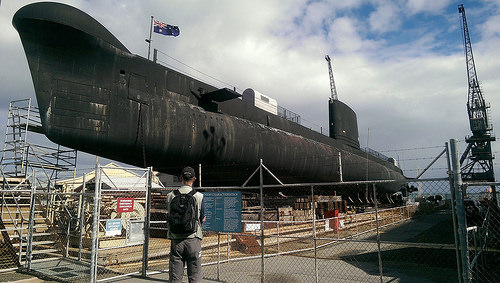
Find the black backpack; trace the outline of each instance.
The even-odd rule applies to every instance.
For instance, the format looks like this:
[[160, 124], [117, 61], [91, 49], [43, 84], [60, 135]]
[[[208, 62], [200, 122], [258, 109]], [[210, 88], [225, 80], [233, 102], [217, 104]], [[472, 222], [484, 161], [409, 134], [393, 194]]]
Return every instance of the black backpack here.
[[194, 196], [196, 190], [192, 189], [192, 191], [187, 194], [183, 194], [179, 192], [179, 190], [174, 191], [174, 198], [171, 200], [169, 208], [168, 221], [170, 232], [175, 234], [188, 235], [196, 232], [198, 223], [198, 214], [197, 201]]

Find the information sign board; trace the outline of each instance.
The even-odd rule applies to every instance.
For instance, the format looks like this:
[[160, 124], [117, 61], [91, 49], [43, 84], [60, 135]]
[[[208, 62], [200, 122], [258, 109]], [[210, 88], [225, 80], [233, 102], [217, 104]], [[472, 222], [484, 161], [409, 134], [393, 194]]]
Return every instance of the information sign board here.
[[121, 219], [113, 219], [111, 220], [106, 220], [106, 228], [105, 235], [108, 236], [112, 236], [121, 235], [122, 225]]
[[241, 192], [203, 192], [206, 221], [202, 225], [204, 231], [229, 232], [241, 232], [241, 213], [242, 207]]
[[129, 212], [133, 212], [134, 202], [134, 198], [118, 198], [117, 201], [117, 205], [116, 212], [118, 213]]

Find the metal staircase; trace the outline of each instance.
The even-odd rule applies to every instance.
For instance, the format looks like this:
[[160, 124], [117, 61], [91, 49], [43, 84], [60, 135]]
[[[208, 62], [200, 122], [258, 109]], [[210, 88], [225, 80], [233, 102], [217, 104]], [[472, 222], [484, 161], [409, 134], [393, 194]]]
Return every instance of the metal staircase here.
[[[30, 184], [17, 184], [9, 183], [17, 189], [10, 191], [6, 190], [2, 190], [1, 216], [2, 226], [0, 230], [3, 236], [3, 240], [6, 240], [10, 246], [7, 251], [11, 256], [13, 251], [16, 253], [16, 261], [10, 263], [6, 262], [2, 265], [12, 266], [25, 264], [29, 244], [33, 256], [29, 257], [34, 260], [41, 258], [45, 258], [52, 253], [57, 252], [54, 248], [57, 244], [55, 235], [50, 231], [51, 227], [51, 223], [47, 221], [42, 204], [32, 198], [32, 188]], [[7, 252], [4, 249], [3, 253]]]
[[57, 234], [62, 229], [67, 229], [60, 226], [60, 220], [54, 217], [56, 211], [65, 210], [61, 205], [62, 201], [52, 193], [56, 192], [55, 186], [59, 178], [64, 177], [64, 172], [73, 172], [76, 166], [76, 150], [62, 149], [59, 145], [54, 148], [28, 143], [28, 133], [43, 133], [38, 110], [32, 104], [30, 99], [12, 101], [9, 106], [8, 119], [6, 128], [5, 139], [0, 166], [1, 181], [0, 226], [0, 269], [16, 268], [21, 265], [29, 266], [33, 261], [45, 260], [55, 257], [64, 256], [66, 246]]

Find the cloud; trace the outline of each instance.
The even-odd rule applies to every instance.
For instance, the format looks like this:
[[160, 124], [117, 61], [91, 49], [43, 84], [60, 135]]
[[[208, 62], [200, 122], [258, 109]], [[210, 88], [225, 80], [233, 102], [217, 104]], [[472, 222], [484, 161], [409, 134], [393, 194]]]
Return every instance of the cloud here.
[[481, 25], [481, 31], [482, 35], [480, 35], [484, 38], [499, 38], [500, 36], [500, 31], [498, 28], [500, 25], [500, 15], [495, 15], [495, 16], [488, 18], [486, 22]]
[[387, 1], [381, 1], [376, 4], [376, 10], [370, 14], [368, 21], [370, 26], [371, 31], [378, 33], [384, 33], [390, 31], [399, 30], [401, 23], [401, 12], [397, 4], [393, 2]]
[[408, 14], [412, 15], [420, 13], [427, 13], [436, 15], [437, 14], [441, 14], [446, 7], [450, 5], [453, 1], [449, 0], [442, 0], [438, 1], [432, 0], [408, 0], [406, 4], [406, 9], [405, 9], [408, 13]]
[[357, 20], [352, 18], [346, 17], [342, 17], [340, 18], [336, 18], [329, 28], [330, 32], [329, 31], [328, 37], [332, 42], [336, 52], [349, 54], [350, 53], [355, 53], [361, 51], [372, 50], [377, 48], [380, 46], [379, 42], [372, 40], [363, 38], [360, 31], [362, 30], [361, 23]]
[[312, 2], [305, 7], [303, 15], [298, 24], [304, 34], [315, 34], [322, 33], [326, 24], [326, 21], [331, 20], [332, 16], [333, 9], [331, 5], [325, 2]]

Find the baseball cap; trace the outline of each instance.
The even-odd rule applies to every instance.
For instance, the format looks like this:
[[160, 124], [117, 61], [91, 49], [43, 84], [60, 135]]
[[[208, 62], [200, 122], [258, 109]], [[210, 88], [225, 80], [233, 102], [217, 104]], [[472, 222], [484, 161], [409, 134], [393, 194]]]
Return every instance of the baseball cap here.
[[183, 168], [181, 172], [181, 177], [185, 180], [189, 180], [195, 177], [195, 172], [193, 168], [188, 166], [188, 167]]

